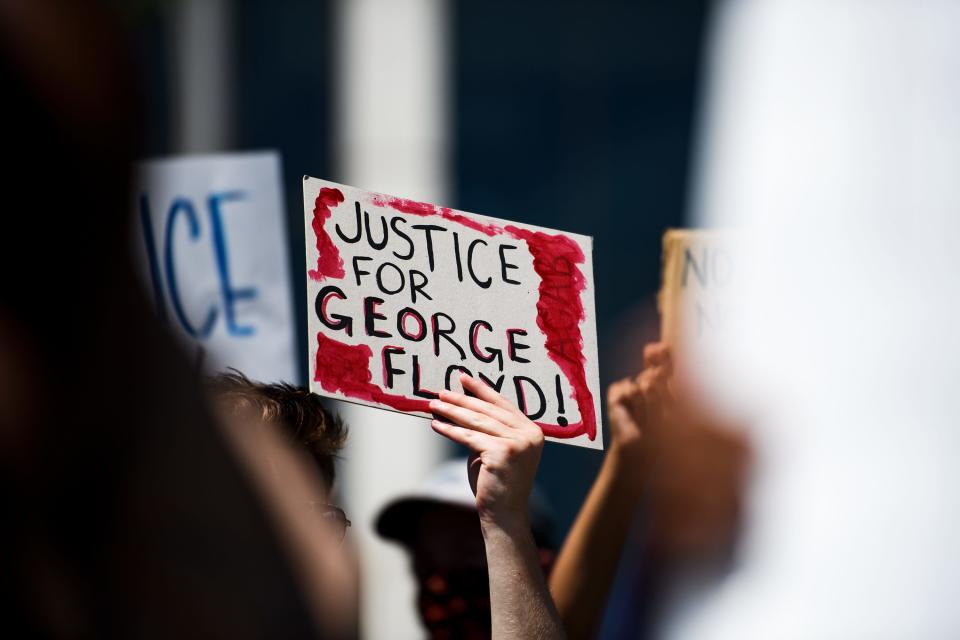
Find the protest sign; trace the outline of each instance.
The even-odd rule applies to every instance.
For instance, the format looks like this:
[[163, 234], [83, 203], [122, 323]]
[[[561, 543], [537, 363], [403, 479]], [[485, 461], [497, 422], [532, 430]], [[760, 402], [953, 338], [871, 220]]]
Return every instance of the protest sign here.
[[541, 427], [548, 438], [587, 447], [602, 448], [602, 436], [598, 427], [599, 395], [591, 238], [520, 224], [365, 191], [305, 176], [303, 185], [307, 255], [307, 283], [311, 389], [317, 393], [362, 404], [429, 417], [428, 401], [442, 388], [460, 390], [459, 371], [479, 378], [514, 402]]
[[209, 372], [232, 367], [255, 379], [266, 381], [297, 381], [296, 349], [279, 156], [273, 151], [157, 159], [139, 164], [134, 206], [135, 223], [134, 253], [160, 319], [187, 345], [190, 356]]
[[662, 275], [662, 286], [657, 299], [661, 317], [661, 340], [672, 347], [679, 348], [685, 341], [701, 341], [708, 333], [722, 331], [725, 307], [721, 294], [733, 277], [733, 264], [731, 260], [729, 234], [719, 231], [683, 229], [668, 229], [663, 236]]

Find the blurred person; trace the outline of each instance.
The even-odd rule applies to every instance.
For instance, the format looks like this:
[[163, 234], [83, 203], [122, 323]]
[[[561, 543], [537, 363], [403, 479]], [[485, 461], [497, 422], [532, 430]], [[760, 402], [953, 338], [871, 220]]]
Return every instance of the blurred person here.
[[328, 411], [319, 396], [289, 383], [266, 384], [249, 380], [240, 372], [233, 371], [207, 377], [206, 387], [220, 425], [275, 519], [282, 537], [296, 557], [295, 569], [311, 601], [323, 615], [328, 630], [335, 630], [338, 637], [355, 637], [358, 629], [358, 573], [353, 546], [343, 544], [350, 522], [342, 509], [334, 504], [336, 460], [347, 439], [347, 428], [339, 418]]
[[[417, 606], [422, 624], [431, 638], [490, 638], [490, 598], [484, 542], [474, 496], [466, 473], [467, 459], [459, 458], [444, 462], [435, 469], [418, 492], [398, 498], [385, 506], [376, 519], [376, 528], [381, 537], [400, 542], [411, 556], [412, 567], [418, 586]], [[531, 530], [544, 576], [549, 575], [556, 549], [553, 542], [551, 512], [535, 486], [530, 494], [529, 511]]]
[[[644, 587], [655, 584], [661, 572], [677, 571], [678, 567], [726, 556], [736, 533], [748, 459], [748, 446], [738, 431], [720, 425], [693, 410], [691, 393], [676, 382], [672, 352], [663, 342], [645, 345], [643, 372], [610, 385], [607, 394], [607, 411], [611, 440], [601, 470], [563, 546], [550, 579], [550, 588], [569, 638], [593, 638], [599, 627], [624, 548], [644, 497], [647, 529], [643, 540], [645, 560], [638, 569], [651, 573], [638, 583]], [[656, 597], [654, 590], [639, 588], [633, 594], [633, 609], [640, 610], [645, 603], [638, 600]], [[639, 616], [626, 625], [637, 637], [645, 631]]]
[[717, 576], [701, 590], [679, 589], [666, 612], [662, 635], [672, 638], [954, 638], [960, 636], [960, 612], [955, 603], [960, 584], [960, 505], [953, 489], [960, 484], [960, 433], [956, 394], [960, 357], [956, 320], [960, 311], [956, 244], [960, 234], [960, 187], [955, 174], [960, 158], [960, 3], [901, 0], [873, 3], [845, 0], [828, 2], [739, 0], [719, 4], [714, 34], [694, 217], [697, 225], [736, 229], [740, 237], [738, 277], [726, 296], [725, 335], [697, 349], [697, 371], [713, 403], [729, 414], [751, 415], [755, 464], [747, 497], [745, 524], [734, 570]]
[[491, 636], [494, 640], [540, 638], [565, 638], [563, 628], [547, 587], [536, 545], [531, 530], [528, 502], [544, 441], [543, 431], [514, 405], [485, 384], [466, 375], [460, 375], [460, 381], [465, 393], [441, 390], [439, 398], [430, 402], [430, 409], [438, 418], [430, 423], [436, 432], [470, 449], [468, 477], [476, 499], [476, 508], [484, 544], [490, 596]]
[[603, 464], [563, 546], [550, 581], [550, 588], [569, 638], [592, 638], [602, 616], [625, 541], [645, 487], [644, 439], [650, 437], [651, 421], [663, 421], [669, 394], [667, 384], [670, 372], [669, 352], [660, 345], [648, 345], [644, 351], [644, 370], [635, 378], [626, 378], [609, 386], [607, 392], [607, 415], [610, 439]]
[[[256, 423], [258, 428], [278, 430], [286, 440], [308, 454], [320, 477], [317, 487], [317, 498], [329, 500], [334, 490], [337, 457], [347, 441], [347, 428], [340, 418], [330, 413], [319, 396], [306, 389], [287, 383], [275, 383], [269, 384], [252, 381], [239, 371], [232, 370], [209, 377], [206, 385], [214, 405], [224, 422]], [[328, 518], [346, 524], [347, 520], [343, 512], [330, 510]], [[273, 467], [277, 461], [271, 461]]]
[[4, 547], [3, 623], [6, 634], [51, 637], [341, 637], [294, 570], [302, 564], [267, 516], [295, 506], [258, 495], [203, 401], [200, 382], [141, 295], [128, 258], [129, 174], [137, 145], [139, 107], [121, 31], [112, 13], [91, 0], [33, 0], [0, 3], [0, 74], [5, 90], [3, 113], [4, 149], [11, 161], [5, 166], [4, 201], [11, 213], [0, 236], [0, 464], [6, 516], [1, 536]]

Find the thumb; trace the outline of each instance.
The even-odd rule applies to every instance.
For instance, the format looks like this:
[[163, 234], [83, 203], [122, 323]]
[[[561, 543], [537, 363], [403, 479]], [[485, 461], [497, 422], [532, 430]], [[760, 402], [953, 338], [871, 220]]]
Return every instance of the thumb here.
[[608, 411], [609, 418], [611, 422], [623, 425], [632, 419], [630, 412], [627, 407], [623, 402], [618, 402], [611, 405]]
[[467, 461], [467, 467], [468, 479], [472, 491], [475, 497], [477, 493], [477, 480], [482, 466], [482, 462], [478, 453], [474, 452], [471, 452]]

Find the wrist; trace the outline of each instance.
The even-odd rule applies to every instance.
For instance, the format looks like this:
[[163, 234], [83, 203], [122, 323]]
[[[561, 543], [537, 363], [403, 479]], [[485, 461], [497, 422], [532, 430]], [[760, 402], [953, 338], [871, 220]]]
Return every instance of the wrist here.
[[639, 497], [644, 483], [644, 469], [645, 465], [640, 450], [639, 441], [626, 444], [613, 441], [608, 449], [601, 472], [608, 474], [611, 482], [617, 485], [618, 489], [632, 496]]
[[524, 531], [529, 532], [530, 528], [529, 518], [526, 509], [502, 512], [486, 513], [479, 513], [480, 519], [481, 529], [485, 537], [490, 533], [502, 531], [511, 534]]

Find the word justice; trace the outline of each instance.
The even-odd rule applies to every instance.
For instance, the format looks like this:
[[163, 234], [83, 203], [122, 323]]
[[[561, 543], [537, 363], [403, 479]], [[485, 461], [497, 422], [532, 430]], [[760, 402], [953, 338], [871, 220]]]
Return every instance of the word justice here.
[[[412, 260], [416, 254], [425, 252], [430, 273], [434, 271], [438, 262], [443, 262], [449, 257], [453, 258], [457, 279], [461, 282], [470, 282], [483, 289], [489, 289], [493, 284], [495, 279], [509, 285], [520, 285], [517, 271], [521, 268], [514, 261], [519, 246], [498, 242], [496, 248], [482, 238], [467, 240], [458, 233], [438, 224], [411, 224], [407, 218], [401, 215], [388, 218], [382, 215], [377, 216], [379, 223], [371, 221], [370, 213], [362, 210], [359, 202], [355, 202], [355, 220], [347, 229], [336, 223], [335, 231], [340, 240], [348, 244], [358, 243], [365, 239], [367, 244], [377, 252], [390, 247], [392, 255], [401, 260]], [[489, 264], [494, 256], [499, 264], [491, 269]], [[481, 265], [487, 265], [489, 270], [483, 271]]]

